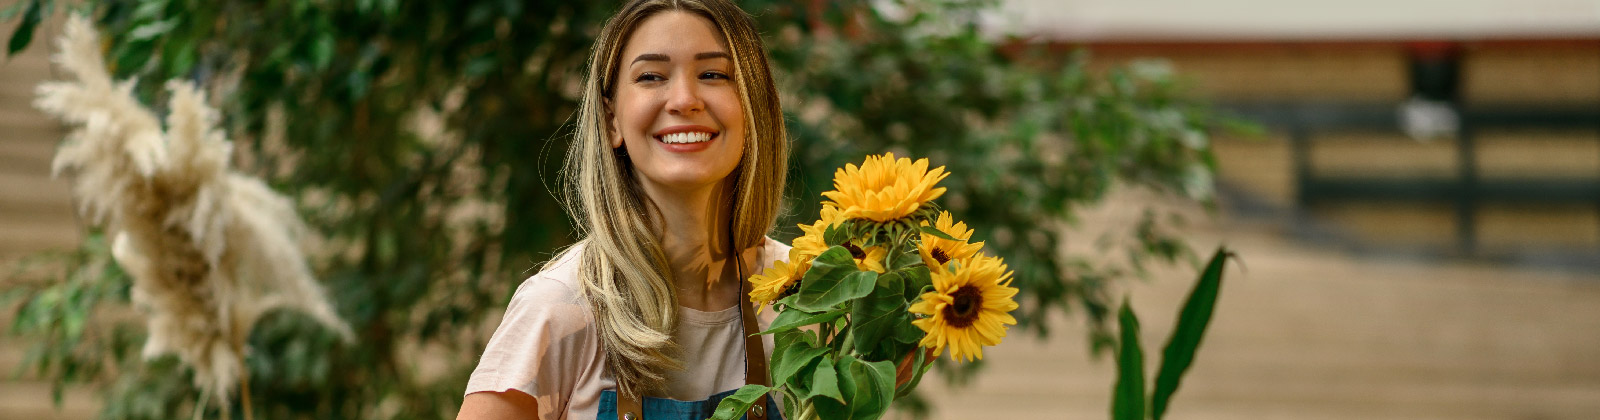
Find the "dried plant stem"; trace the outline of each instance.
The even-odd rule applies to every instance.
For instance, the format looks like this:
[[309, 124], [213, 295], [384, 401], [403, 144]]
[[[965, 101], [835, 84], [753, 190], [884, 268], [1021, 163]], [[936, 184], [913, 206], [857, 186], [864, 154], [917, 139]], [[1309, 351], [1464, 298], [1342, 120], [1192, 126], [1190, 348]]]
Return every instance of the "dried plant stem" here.
[[244, 420], [253, 420], [253, 413], [251, 396], [249, 384], [250, 380], [249, 366], [245, 362], [246, 352], [241, 348], [244, 346], [235, 339], [236, 352], [240, 368], [239, 378], [240, 384], [241, 408]]
[[249, 377], [248, 368], [240, 373], [241, 401], [241, 408], [243, 412], [243, 418], [246, 420], [253, 420], [253, 414], [249, 384]]
[[208, 406], [209, 388], [202, 388], [198, 399], [195, 404], [192, 417], [193, 420], [201, 420], [205, 409]]

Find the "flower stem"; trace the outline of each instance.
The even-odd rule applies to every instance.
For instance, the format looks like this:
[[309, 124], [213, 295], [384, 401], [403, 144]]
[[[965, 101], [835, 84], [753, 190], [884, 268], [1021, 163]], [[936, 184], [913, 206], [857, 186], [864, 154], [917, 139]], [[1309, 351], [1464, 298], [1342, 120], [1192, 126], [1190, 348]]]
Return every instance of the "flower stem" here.
[[805, 401], [800, 404], [801, 410], [795, 418], [797, 420], [812, 420], [817, 419], [817, 413], [815, 412], [814, 405], [809, 401]]

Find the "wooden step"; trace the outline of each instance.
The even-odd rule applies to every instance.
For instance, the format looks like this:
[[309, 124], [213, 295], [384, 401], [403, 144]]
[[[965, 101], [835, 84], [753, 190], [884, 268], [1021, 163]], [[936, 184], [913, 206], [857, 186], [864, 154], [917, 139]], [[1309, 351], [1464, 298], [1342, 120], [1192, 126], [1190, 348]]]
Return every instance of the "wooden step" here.
[[7, 138], [15, 137], [15, 129], [33, 129], [50, 128], [61, 129], [63, 124], [51, 116], [31, 107], [31, 105], [21, 106], [30, 103], [19, 100], [12, 101], [0, 101], [0, 127], [5, 127], [8, 133]]
[[0, 260], [48, 250], [59, 250], [70, 249], [78, 246], [81, 240], [81, 228], [75, 223], [66, 222], [61, 215], [71, 213], [58, 213], [47, 216], [27, 217], [6, 217], [0, 220], [0, 249]]
[[95, 396], [93, 391], [79, 388], [68, 388], [63, 394], [62, 404], [58, 408], [53, 402], [49, 384], [45, 382], [23, 381], [0, 381], [0, 419], [54, 420], [85, 419], [94, 418], [102, 405]]
[[51, 164], [58, 147], [56, 141], [45, 141], [35, 138], [15, 139], [0, 140], [0, 172], [49, 176], [51, 169]]
[[0, 204], [0, 209], [35, 209], [52, 212], [69, 207], [72, 202], [71, 184], [63, 179], [51, 179], [48, 173], [19, 173], [8, 170], [0, 170]]

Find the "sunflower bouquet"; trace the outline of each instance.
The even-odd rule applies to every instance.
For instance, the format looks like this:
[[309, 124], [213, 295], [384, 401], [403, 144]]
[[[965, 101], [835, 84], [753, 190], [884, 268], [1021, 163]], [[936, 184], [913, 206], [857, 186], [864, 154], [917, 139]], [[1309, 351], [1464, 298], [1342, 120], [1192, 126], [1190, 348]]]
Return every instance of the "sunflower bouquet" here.
[[760, 395], [781, 391], [786, 412], [796, 419], [880, 419], [893, 400], [914, 390], [933, 358], [948, 350], [957, 362], [982, 359], [982, 347], [998, 344], [1015, 320], [1008, 312], [1017, 308], [1011, 274], [1001, 258], [982, 254], [983, 243], [970, 243], [973, 232], [931, 202], [946, 191], [936, 185], [948, 175], [942, 167], [929, 170], [926, 158], [914, 161], [889, 154], [868, 157], [861, 166], [849, 164], [835, 172], [834, 189], [822, 194], [826, 199], [817, 222], [799, 225], [805, 234], [794, 240], [788, 259], [750, 278], [750, 300], [759, 305], [772, 304], [779, 314], [763, 334], [775, 335], [770, 371], [772, 387], [748, 384], [721, 402], [712, 419], [736, 420]]

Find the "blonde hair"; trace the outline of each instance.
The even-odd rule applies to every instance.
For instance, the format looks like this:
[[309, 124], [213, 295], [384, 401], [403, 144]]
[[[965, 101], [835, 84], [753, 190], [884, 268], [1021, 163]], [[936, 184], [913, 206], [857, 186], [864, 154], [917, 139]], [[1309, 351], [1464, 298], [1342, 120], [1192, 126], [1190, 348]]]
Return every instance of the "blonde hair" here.
[[663, 386], [667, 370], [680, 368], [670, 336], [677, 323], [678, 300], [658, 234], [660, 228], [649, 214], [649, 201], [638, 184], [624, 149], [610, 147], [605, 126], [609, 114], [603, 102], [614, 94], [622, 46], [640, 22], [665, 11], [685, 11], [708, 19], [719, 31], [733, 59], [735, 84], [743, 107], [747, 137], [741, 160], [730, 176], [733, 198], [727, 205], [732, 252], [762, 245], [779, 212], [787, 170], [788, 144], [775, 83], [772, 79], [764, 49], [751, 17], [727, 0], [636, 0], [625, 5], [604, 26], [590, 55], [588, 75], [579, 111], [575, 136], [565, 163], [566, 205], [582, 238], [579, 274], [584, 298], [589, 302], [610, 370], [623, 394], [636, 396]]

